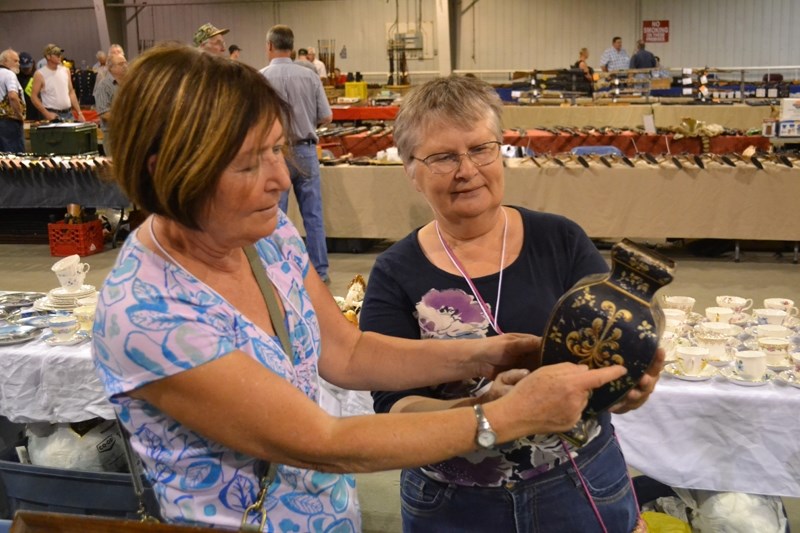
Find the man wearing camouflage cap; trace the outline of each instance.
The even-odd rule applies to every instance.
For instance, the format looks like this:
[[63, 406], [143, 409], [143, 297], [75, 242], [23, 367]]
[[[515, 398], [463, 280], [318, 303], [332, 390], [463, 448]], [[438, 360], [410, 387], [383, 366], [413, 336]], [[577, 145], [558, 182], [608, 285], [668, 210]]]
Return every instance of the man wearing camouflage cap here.
[[53, 44], [49, 44], [45, 47], [43, 55], [47, 61], [44, 67], [36, 71], [34, 75], [31, 97], [32, 102], [46, 120], [53, 120], [58, 119], [68, 121], [73, 121], [73, 110], [80, 122], [85, 122], [77, 97], [72, 84], [70, 71], [61, 64], [63, 52], [61, 48]]
[[221, 56], [227, 56], [227, 51], [223, 35], [230, 31], [227, 29], [219, 29], [210, 23], [204, 24], [195, 32], [193, 40], [195, 46], [201, 50], [209, 53]]

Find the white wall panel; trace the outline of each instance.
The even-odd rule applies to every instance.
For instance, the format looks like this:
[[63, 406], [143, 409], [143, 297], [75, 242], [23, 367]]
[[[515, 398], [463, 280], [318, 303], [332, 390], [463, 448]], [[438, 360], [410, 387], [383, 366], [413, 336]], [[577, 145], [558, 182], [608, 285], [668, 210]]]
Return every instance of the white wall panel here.
[[[74, 60], [80, 68], [83, 60], [90, 66], [96, 61], [95, 56], [100, 44], [92, 0], [66, 0], [57, 2], [41, 0], [27, 0], [23, 1], [0, 1], [0, 49], [11, 47], [19, 52], [27, 51], [38, 61], [42, 56], [43, 49], [49, 43], [54, 43], [65, 49], [66, 57]], [[19, 10], [30, 10], [24, 13]]]
[[672, 0], [668, 2], [657, 0], [642, 0], [642, 19], [670, 20], [670, 43], [654, 44], [650, 47], [666, 65], [703, 67], [791, 65], [800, 64], [800, 54], [796, 45], [796, 31], [800, 24], [800, 3], [795, 0], [761, 0], [757, 2], [750, 0]]
[[635, 40], [638, 23], [638, 0], [565, 0], [560, 2], [549, 0], [506, 0], [502, 2], [483, 0], [476, 3], [461, 19], [461, 31], [458, 54], [460, 68], [468, 70], [505, 69], [518, 70], [566, 68], [577, 60], [579, 48], [586, 46], [590, 52], [590, 65], [597, 65], [602, 51], [610, 45], [613, 36], [618, 35], [623, 38], [624, 47], [630, 51]]
[[[537, 0], [479, 0], [458, 20], [458, 46], [454, 56], [459, 70], [520, 70], [562, 68], [576, 61], [578, 49], [585, 45], [590, 51], [590, 65], [597, 66], [601, 54], [615, 34], [623, 37], [624, 47], [632, 54], [640, 31], [641, 19], [666, 19], [670, 21], [670, 43], [648, 45], [669, 66], [787, 65], [800, 63], [795, 31], [800, 25], [800, 1], [796, 0]], [[206, 21], [231, 29], [225, 41], [243, 46], [243, 61], [259, 68], [266, 63], [264, 44], [266, 30], [275, 23], [289, 24], [295, 30], [297, 47], [313, 45], [319, 38], [336, 40], [336, 65], [344, 71], [387, 72], [385, 23], [395, 21], [397, 6], [400, 22], [413, 23], [419, 17], [420, 0], [356, 0], [224, 1], [196, 5], [190, 0], [171, 0], [174, 6], [147, 6], [126, 28], [128, 56], [135, 57], [138, 39], [146, 43], [170, 39], [189, 43], [196, 28]], [[91, 63], [99, 42], [91, 0], [0, 0], [0, 44], [39, 55], [44, 44], [51, 41], [62, 45], [75, 60]], [[413, 82], [422, 79], [414, 72], [438, 70], [438, 55], [432, 59], [408, 61]], [[422, 20], [435, 22], [435, 0], [421, 0]], [[45, 7], [52, 11], [15, 12], [21, 9], [37, 10]], [[348, 51], [345, 60], [338, 55], [344, 45]], [[462, 10], [473, 0], [460, 0]], [[125, 9], [125, 19], [133, 15], [133, 9]], [[78, 10], [57, 10], [75, 6], [85, 8]]]

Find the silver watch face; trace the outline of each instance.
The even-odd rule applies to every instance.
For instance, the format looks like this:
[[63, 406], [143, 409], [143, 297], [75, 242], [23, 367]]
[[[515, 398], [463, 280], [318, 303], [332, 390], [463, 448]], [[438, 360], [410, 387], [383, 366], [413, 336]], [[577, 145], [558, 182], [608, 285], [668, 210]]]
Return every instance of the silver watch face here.
[[482, 447], [487, 448], [491, 448], [495, 444], [496, 440], [496, 436], [494, 432], [489, 430], [483, 430], [478, 432], [476, 440], [478, 444]]

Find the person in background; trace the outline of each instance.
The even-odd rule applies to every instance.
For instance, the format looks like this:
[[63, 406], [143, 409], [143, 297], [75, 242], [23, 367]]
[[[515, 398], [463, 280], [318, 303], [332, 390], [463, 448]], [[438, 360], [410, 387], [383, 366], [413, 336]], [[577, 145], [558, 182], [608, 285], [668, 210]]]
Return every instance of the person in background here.
[[[286, 25], [275, 25], [267, 32], [267, 49], [269, 64], [261, 72], [278, 93], [289, 105], [292, 115], [290, 136], [294, 145], [289, 167], [292, 186], [299, 207], [306, 233], [306, 245], [312, 264], [324, 282], [329, 283], [329, 264], [323, 215], [323, 205], [320, 178], [320, 168], [316, 147], [318, 140], [316, 128], [332, 121], [332, 112], [319, 76], [291, 60], [294, 41], [293, 31]], [[280, 202], [280, 208], [285, 213], [288, 208], [288, 191], [283, 192]]]
[[114, 44], [110, 45], [109, 50], [107, 56], [109, 57], [114, 55], [118, 55], [125, 56], [125, 52], [122, 46], [118, 44]]
[[32, 103], [39, 111], [45, 120], [52, 120], [59, 119], [65, 121], [74, 121], [73, 111], [80, 122], [85, 122], [75, 91], [72, 84], [70, 71], [61, 64], [63, 50], [54, 44], [49, 44], [44, 48], [44, 53], [47, 63], [44, 68], [35, 71], [31, 96]]
[[324, 63], [320, 60], [317, 57], [316, 51], [314, 47], [308, 47], [307, 51], [308, 59], [314, 66], [320, 78], [324, 83], [327, 81], [328, 75], [326, 67]]
[[333, 77], [332, 79], [335, 85], [339, 86], [344, 84], [346, 82], [347, 76], [341, 73], [341, 68], [335, 67], [333, 73]]
[[[412, 185], [432, 208], [433, 220], [391, 246], [377, 258], [371, 273], [360, 315], [361, 330], [410, 339], [440, 339], [491, 338], [517, 332], [544, 335], [548, 317], [561, 296], [585, 276], [609, 271], [607, 264], [580, 226], [561, 216], [504, 205], [504, 165], [500, 156], [502, 103], [491, 85], [473, 78], [453, 76], [429, 81], [407, 94], [394, 124], [395, 142]], [[592, 533], [599, 531], [632, 533], [640, 524], [638, 509], [623, 457], [607, 412], [588, 422], [589, 442], [579, 449], [552, 432], [536, 433], [502, 445], [486, 444], [469, 453], [401, 472], [401, 488], [403, 532], [465, 531], [486, 532]], [[373, 389], [374, 408], [377, 413], [445, 412], [479, 405], [493, 398], [492, 388], [499, 385], [487, 379], [470, 379], [399, 391]], [[613, 411], [622, 412], [642, 405], [654, 388], [665, 356], [661, 351], [646, 375]]]
[[206, 23], [199, 27], [195, 33], [193, 38], [193, 42], [196, 47], [205, 52], [221, 56], [224, 56], [227, 52], [225, 44], [224, 35], [228, 33], [230, 29], [219, 29], [210, 23]]
[[630, 58], [629, 69], [651, 69], [656, 68], [657, 62], [654, 55], [649, 51], [645, 49], [645, 43], [643, 40], [637, 41], [637, 52]]
[[576, 69], [580, 69], [584, 72], [584, 76], [585, 80], [592, 84], [594, 80], [593, 77], [594, 73], [593, 69], [589, 66], [587, 61], [589, 57], [589, 50], [585, 47], [579, 50], [579, 57], [577, 61], [570, 68]]
[[629, 68], [630, 58], [627, 52], [622, 47], [622, 38], [616, 35], [612, 40], [612, 46], [604, 51], [600, 59], [601, 69], [605, 72], [620, 70], [623, 70]]
[[[93, 356], [98, 374], [156, 493], [165, 520], [237, 530], [242, 523], [258, 531], [334, 531], [341, 533], [362, 531], [353, 472], [377, 471], [434, 462], [473, 450], [478, 426], [485, 439], [491, 430], [500, 444], [528, 434], [569, 429], [576, 423], [592, 389], [624, 374], [622, 366], [593, 370], [566, 363], [532, 371], [508, 368], [526, 362], [542, 344], [535, 336], [514, 334], [453, 342], [408, 340], [361, 332], [347, 321], [311, 265], [299, 233], [278, 206], [280, 194], [291, 185], [285, 157], [293, 133], [286, 123], [294, 115], [268, 81], [250, 66], [186, 47], [151, 47], [135, 61], [112, 106], [114, 125], [121, 133], [113, 146], [115, 178], [132, 202], [152, 214], [124, 243], [99, 295], [92, 341]], [[319, 377], [348, 389], [417, 387], [432, 382], [465, 379], [476, 375], [499, 376], [496, 399], [483, 405], [480, 418], [471, 407], [408, 415], [332, 417], [319, 408]], [[264, 505], [255, 504], [260, 491]]]
[[228, 47], [229, 57], [232, 60], [239, 60], [240, 53], [242, 49], [237, 45], [233, 44]]
[[308, 53], [307, 49], [303, 48], [299, 48], [296, 53], [294, 60], [293, 58], [294, 63], [310, 69], [316, 74], [316, 69], [313, 64], [308, 58]]
[[99, 77], [101, 71], [107, 72], [106, 61], [107, 63], [108, 54], [101, 50], [96, 53], [96, 59], [97, 59], [96, 63], [92, 66], [92, 70], [96, 72]]
[[110, 132], [111, 110], [113, 100], [120, 83], [122, 83], [127, 73], [128, 64], [125, 57], [119, 54], [115, 54], [109, 57], [107, 65], [109, 75], [98, 84], [94, 93], [95, 99], [95, 108], [101, 120], [101, 129], [103, 133], [103, 149], [106, 154], [110, 154], [111, 150], [110, 146], [112, 141]]
[[0, 52], [0, 152], [15, 153], [25, 153], [24, 130], [24, 122], [26, 115], [24, 91], [17, 77], [20, 71], [20, 58], [17, 52], [10, 48]]
[[670, 78], [671, 76], [668, 70], [661, 65], [660, 57], [654, 56], [656, 62], [656, 66], [652, 72], [652, 78]]
[[35, 63], [33, 57], [27, 52], [23, 52], [19, 54], [20, 60], [20, 71], [17, 77], [20, 84], [24, 92], [26, 112], [26, 120], [41, 120], [42, 116], [32, 102], [30, 96], [32, 92]]

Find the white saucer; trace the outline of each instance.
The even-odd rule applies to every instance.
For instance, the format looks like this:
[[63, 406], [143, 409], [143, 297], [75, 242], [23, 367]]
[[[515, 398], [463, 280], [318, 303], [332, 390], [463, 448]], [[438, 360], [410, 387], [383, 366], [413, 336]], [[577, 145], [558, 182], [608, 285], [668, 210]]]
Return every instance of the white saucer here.
[[34, 302], [33, 309], [40, 311], [68, 311], [73, 309], [78, 306], [74, 299], [72, 299], [72, 303], [61, 303], [52, 301], [49, 297], [44, 297]]
[[78, 289], [70, 291], [63, 287], [60, 287], [50, 290], [48, 294], [56, 299], [61, 298], [75, 298], [84, 297], [96, 291], [96, 288], [92, 285], [84, 284]]
[[41, 338], [45, 341], [44, 342], [51, 346], [71, 346], [79, 344], [91, 338], [87, 331], [79, 330], [70, 338], [66, 340], [56, 340], [51, 332], [46, 334]]
[[787, 361], [785, 364], [779, 365], [771, 365], [769, 364], [767, 365], [768, 369], [774, 372], [782, 372], [788, 370], [790, 370], [794, 368], [794, 364], [791, 363]]
[[775, 373], [768, 369], [766, 373], [761, 379], [753, 380], [746, 379], [738, 375], [734, 368], [725, 368], [720, 371], [721, 375], [733, 383], [742, 386], [761, 386], [766, 384], [774, 378]]
[[800, 388], [800, 373], [793, 370], [786, 370], [779, 373], [775, 378], [776, 381], [787, 385], [795, 387]]
[[719, 368], [726, 367], [732, 363], [733, 359], [730, 357], [724, 357], [720, 358], [710, 358], [706, 359], [707, 363], [712, 366]]
[[676, 363], [666, 364], [664, 368], [664, 372], [678, 379], [695, 382], [698, 381], [705, 381], [710, 379], [716, 375], [718, 371], [715, 367], [709, 365], [704, 368], [699, 375], [685, 375]]

